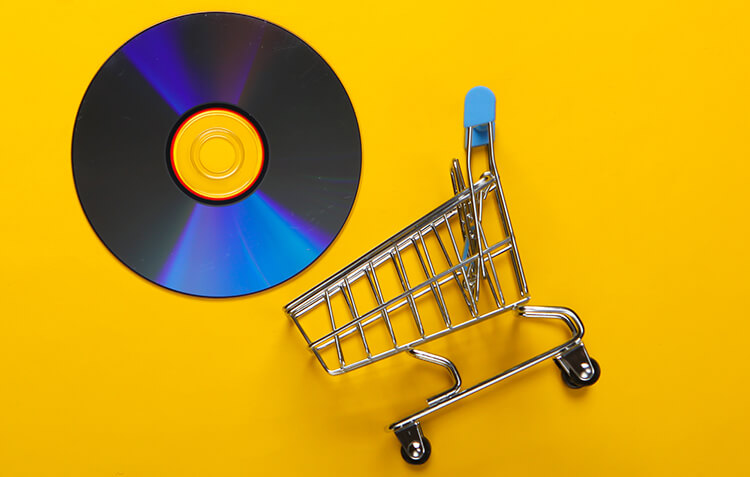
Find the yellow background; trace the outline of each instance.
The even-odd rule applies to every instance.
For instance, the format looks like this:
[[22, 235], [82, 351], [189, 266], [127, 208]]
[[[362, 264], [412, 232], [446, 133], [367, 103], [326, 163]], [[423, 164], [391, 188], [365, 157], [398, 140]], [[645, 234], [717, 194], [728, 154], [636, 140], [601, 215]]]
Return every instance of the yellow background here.
[[[381, 2], [368, 5], [355, 2], [204, 1], [16, 2], [4, 6], [0, 42], [2, 110], [0, 293], [0, 476], [194, 476], [293, 475], [747, 475], [748, 410], [748, 238], [750, 7], [746, 2], [515, 2]], [[294, 32], [316, 49], [336, 71], [352, 99], [362, 132], [363, 166], [359, 193], [351, 217], [330, 250], [299, 277], [261, 294], [230, 300], [199, 299], [169, 292], [140, 278], [116, 260], [97, 239], [81, 211], [71, 177], [70, 144], [76, 109], [92, 76], [113, 51], [138, 32], [166, 18], [202, 10], [228, 10], [262, 17]], [[386, 425], [416, 409], [448, 383], [442, 371], [402, 355], [341, 377], [326, 376], [282, 311], [282, 306], [450, 195], [449, 160], [462, 154], [462, 95], [477, 83], [494, 89], [498, 102], [498, 159], [534, 303], [571, 306], [587, 325], [586, 345], [603, 367], [600, 382], [579, 392], [566, 389], [550, 362], [423, 421], [434, 455], [424, 468], [406, 466]], [[497, 372], [564, 336], [553, 327], [523, 322], [509, 314], [460, 333], [443, 344], [470, 383]]]

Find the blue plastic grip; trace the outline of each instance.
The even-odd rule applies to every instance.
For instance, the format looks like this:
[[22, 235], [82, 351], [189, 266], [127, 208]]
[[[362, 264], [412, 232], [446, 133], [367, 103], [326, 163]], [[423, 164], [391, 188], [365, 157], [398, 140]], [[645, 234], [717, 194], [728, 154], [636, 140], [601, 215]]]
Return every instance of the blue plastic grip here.
[[495, 97], [493, 92], [488, 88], [481, 86], [476, 86], [467, 93], [465, 100], [464, 118], [465, 136], [465, 147], [469, 148], [468, 141], [468, 128], [473, 128], [471, 147], [485, 145], [489, 143], [489, 136], [486, 124], [490, 123], [494, 133], [495, 109]]

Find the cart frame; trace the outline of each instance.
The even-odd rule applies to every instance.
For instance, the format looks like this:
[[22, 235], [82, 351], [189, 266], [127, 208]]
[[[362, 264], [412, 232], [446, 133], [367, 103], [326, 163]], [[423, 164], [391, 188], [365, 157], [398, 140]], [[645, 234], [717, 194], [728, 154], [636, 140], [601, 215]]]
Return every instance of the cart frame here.
[[[423, 464], [431, 455], [431, 445], [422, 432], [421, 420], [431, 414], [548, 359], [553, 359], [560, 369], [564, 382], [573, 389], [588, 386], [597, 381], [600, 374], [598, 363], [590, 358], [583, 342], [584, 327], [579, 317], [567, 307], [525, 306], [530, 297], [495, 159], [494, 140], [495, 101], [491, 90], [477, 86], [467, 93], [464, 122], [465, 130], [467, 187], [459, 161], [453, 159], [451, 179], [455, 195], [444, 203], [376, 247], [342, 270], [287, 305], [285, 311], [299, 329], [311, 350], [326, 371], [332, 375], [342, 374], [405, 351], [414, 357], [446, 368], [454, 381], [451, 388], [427, 400], [427, 407], [390, 425], [401, 445], [401, 456], [411, 464]], [[447, 358], [415, 348], [423, 344], [510, 310], [515, 310], [524, 318], [560, 319], [570, 330], [571, 336], [567, 341], [464, 390], [457, 367]], [[302, 318], [317, 307], [325, 307], [330, 323], [330, 330], [317, 337], [310, 337], [303, 326]], [[401, 341], [393, 327], [393, 314], [407, 308], [420, 336]], [[416, 304], [434, 298], [442, 323], [436, 331], [428, 332]], [[484, 214], [487, 199], [495, 203], [502, 228], [499, 240], [489, 240]], [[391, 298], [385, 295], [377, 271], [391, 266], [395, 269], [402, 291]], [[378, 325], [387, 327], [390, 345], [383, 351], [373, 351], [367, 340], [368, 330]], [[377, 305], [359, 313], [353, 286], [357, 281], [365, 281]], [[472, 171], [472, 149], [487, 145], [488, 168], [475, 183]], [[504, 293], [498, 276], [499, 260], [507, 254], [515, 281], [515, 288], [510, 294], [507, 285]], [[447, 287], [458, 287], [465, 303], [461, 313], [470, 317], [462, 321], [457, 321], [455, 307], [448, 306], [444, 293]], [[410, 250], [416, 251], [422, 281], [413, 286], [403, 255]], [[349, 362], [343, 350], [342, 340], [359, 338], [365, 355]], [[348, 314], [344, 323], [338, 327], [332, 302], [338, 293], [343, 296]], [[491, 299], [485, 299], [484, 310], [480, 304], [481, 290], [488, 290]], [[336, 353], [332, 364], [322, 354], [334, 349]], [[427, 238], [438, 245], [436, 256], [435, 245], [431, 256]]]

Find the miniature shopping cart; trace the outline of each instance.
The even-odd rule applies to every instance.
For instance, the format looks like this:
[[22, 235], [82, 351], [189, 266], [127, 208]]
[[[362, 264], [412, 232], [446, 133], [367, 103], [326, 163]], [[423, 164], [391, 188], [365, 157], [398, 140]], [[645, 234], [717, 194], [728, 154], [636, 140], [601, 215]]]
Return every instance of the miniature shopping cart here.
[[[330, 375], [339, 375], [405, 351], [419, 359], [445, 367], [455, 382], [452, 388], [427, 400], [427, 407], [390, 425], [401, 445], [402, 456], [408, 463], [421, 464], [429, 458], [432, 449], [421, 428], [422, 418], [548, 359], [553, 359], [560, 369], [564, 382], [573, 389], [591, 385], [598, 379], [600, 372], [597, 362], [590, 358], [582, 341], [584, 330], [581, 320], [571, 309], [557, 307], [525, 306], [530, 297], [495, 160], [494, 141], [495, 97], [489, 89], [478, 86], [467, 93], [464, 122], [465, 129], [467, 187], [459, 161], [453, 160], [451, 178], [455, 195], [443, 204], [387, 240], [338, 273], [286, 306], [285, 310], [299, 328], [313, 353]], [[572, 337], [565, 342], [501, 373], [465, 389], [455, 365], [447, 358], [421, 350], [416, 347], [510, 310], [516, 310], [522, 317], [559, 319], [569, 327]], [[473, 149], [486, 145], [489, 168], [474, 181], [472, 171]]]

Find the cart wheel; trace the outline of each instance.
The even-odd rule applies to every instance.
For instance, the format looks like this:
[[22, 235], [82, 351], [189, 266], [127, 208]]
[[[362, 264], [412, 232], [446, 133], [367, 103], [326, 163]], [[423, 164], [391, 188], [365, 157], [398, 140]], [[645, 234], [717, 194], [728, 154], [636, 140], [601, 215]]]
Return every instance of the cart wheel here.
[[413, 453], [418, 455], [417, 457], [413, 457], [402, 445], [401, 450], [401, 454], [403, 459], [408, 463], [414, 465], [420, 465], [425, 463], [429, 458], [431, 454], [431, 446], [430, 442], [427, 438], [423, 438], [424, 446], [424, 451], [420, 453], [419, 449], [415, 448], [412, 448], [412, 444], [415, 444], [416, 442], [409, 445], [410, 450], [414, 452]]
[[593, 367], [593, 374], [592, 378], [586, 381], [581, 381], [577, 376], [569, 375], [561, 366], [561, 375], [563, 380], [567, 386], [573, 389], [578, 389], [582, 387], [594, 385], [599, 379], [601, 373], [599, 363], [594, 359], [590, 357]]

